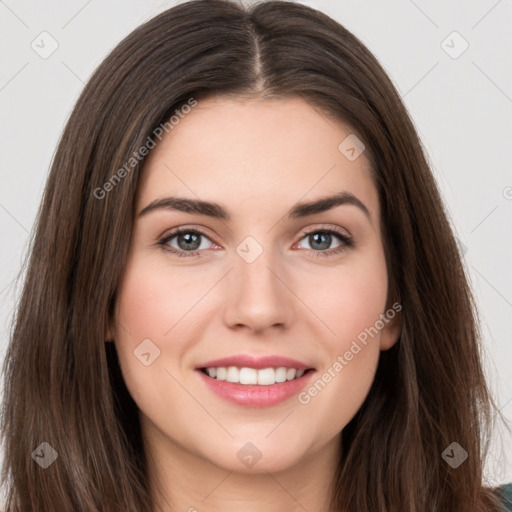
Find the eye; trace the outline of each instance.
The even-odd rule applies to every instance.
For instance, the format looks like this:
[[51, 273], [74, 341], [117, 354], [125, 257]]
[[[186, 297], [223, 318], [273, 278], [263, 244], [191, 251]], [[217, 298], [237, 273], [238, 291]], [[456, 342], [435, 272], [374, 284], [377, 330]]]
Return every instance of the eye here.
[[[301, 240], [306, 240], [310, 246], [309, 250], [313, 251], [314, 256], [325, 257], [340, 253], [348, 248], [353, 247], [354, 243], [350, 236], [334, 228], [319, 228], [306, 232]], [[340, 241], [338, 245], [335, 248], [329, 249], [333, 240], [333, 236]]]
[[[180, 228], [169, 234], [159, 241], [158, 244], [166, 250], [174, 253], [181, 257], [182, 256], [189, 257], [198, 255], [200, 251], [208, 248], [201, 242], [201, 238], [209, 240], [206, 234], [197, 229]], [[178, 247], [173, 246], [171, 243], [175, 238]]]
[[[217, 247], [215, 243], [211, 241], [207, 235], [199, 229], [179, 228], [170, 233], [162, 238], [157, 244], [165, 250], [174, 253], [181, 257], [191, 257], [200, 255], [200, 252], [208, 248], [208, 243], [202, 243], [207, 240]], [[333, 228], [317, 228], [303, 233], [301, 240], [306, 239], [310, 246], [310, 250], [315, 256], [324, 257], [340, 253], [348, 248], [353, 247], [354, 243], [351, 237], [340, 230]], [[333, 237], [339, 241], [336, 247], [329, 249], [333, 241]]]

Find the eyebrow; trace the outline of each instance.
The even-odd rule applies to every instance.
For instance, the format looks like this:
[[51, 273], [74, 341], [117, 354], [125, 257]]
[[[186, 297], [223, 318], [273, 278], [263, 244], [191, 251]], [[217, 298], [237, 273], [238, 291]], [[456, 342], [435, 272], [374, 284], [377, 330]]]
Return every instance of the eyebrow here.
[[[140, 217], [146, 215], [151, 212], [162, 209], [169, 209], [188, 213], [204, 215], [211, 217], [229, 221], [231, 217], [227, 210], [218, 203], [195, 199], [172, 196], [154, 200], [141, 210], [138, 216]], [[322, 198], [314, 201], [297, 203], [288, 212], [286, 216], [289, 219], [294, 219], [301, 218], [327, 211], [342, 205], [351, 205], [360, 209], [366, 216], [371, 221], [371, 216], [367, 207], [355, 196], [348, 192], [341, 192], [335, 195]]]

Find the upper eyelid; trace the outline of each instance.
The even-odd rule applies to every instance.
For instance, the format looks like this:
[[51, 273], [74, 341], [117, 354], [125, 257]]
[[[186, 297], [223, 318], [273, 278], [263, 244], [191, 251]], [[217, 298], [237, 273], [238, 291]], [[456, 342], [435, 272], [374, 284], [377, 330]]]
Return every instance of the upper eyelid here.
[[157, 238], [160, 240], [167, 240], [175, 237], [182, 233], [191, 232], [196, 232], [205, 237], [209, 238], [211, 241], [216, 243], [203, 227], [190, 227], [184, 226], [186, 227], [180, 227], [172, 229], [169, 231], [163, 232], [165, 233]]

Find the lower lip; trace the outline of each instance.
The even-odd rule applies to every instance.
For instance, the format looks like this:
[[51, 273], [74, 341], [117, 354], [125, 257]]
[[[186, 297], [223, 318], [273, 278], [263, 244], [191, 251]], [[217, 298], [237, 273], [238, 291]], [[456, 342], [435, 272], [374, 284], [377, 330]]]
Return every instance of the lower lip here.
[[304, 375], [297, 379], [271, 385], [247, 385], [218, 380], [210, 377], [200, 370], [197, 370], [201, 377], [209, 388], [215, 393], [222, 398], [237, 405], [256, 408], [260, 408], [272, 406], [282, 402], [299, 393], [309, 380], [314, 371], [312, 370], [307, 371]]

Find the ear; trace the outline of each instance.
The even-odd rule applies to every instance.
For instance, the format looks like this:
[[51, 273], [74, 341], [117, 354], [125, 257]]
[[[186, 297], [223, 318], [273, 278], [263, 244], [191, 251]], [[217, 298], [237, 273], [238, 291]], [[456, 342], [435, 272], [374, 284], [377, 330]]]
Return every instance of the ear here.
[[400, 337], [402, 330], [402, 307], [399, 301], [397, 300], [393, 302], [389, 301], [388, 302], [386, 309], [382, 316], [382, 321], [385, 326], [381, 329], [380, 342], [380, 350], [383, 351], [387, 350], [393, 347]]

